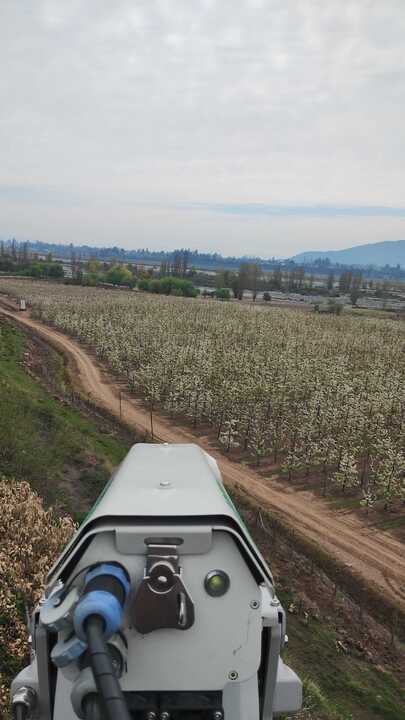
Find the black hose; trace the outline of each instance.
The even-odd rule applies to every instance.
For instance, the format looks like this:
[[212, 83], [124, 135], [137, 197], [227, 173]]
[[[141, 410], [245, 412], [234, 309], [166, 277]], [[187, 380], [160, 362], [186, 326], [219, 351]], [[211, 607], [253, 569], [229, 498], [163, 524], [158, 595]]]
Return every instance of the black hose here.
[[104, 631], [104, 621], [99, 615], [92, 615], [87, 619], [85, 627], [88, 645], [89, 658], [97, 688], [100, 695], [102, 704], [107, 720], [132, 720], [118, 680], [114, 672], [110, 655], [103, 635]]
[[13, 707], [13, 716], [15, 720], [26, 720], [28, 716], [28, 708], [26, 704], [21, 702], [17, 702]]
[[95, 693], [91, 693], [86, 695], [83, 701], [83, 708], [85, 720], [103, 720], [102, 715], [100, 701], [100, 696]]

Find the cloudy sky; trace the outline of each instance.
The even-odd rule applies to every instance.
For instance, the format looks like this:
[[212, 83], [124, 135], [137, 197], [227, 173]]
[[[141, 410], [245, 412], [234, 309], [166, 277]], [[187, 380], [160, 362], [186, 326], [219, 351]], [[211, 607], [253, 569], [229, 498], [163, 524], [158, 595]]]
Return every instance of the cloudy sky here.
[[232, 254], [289, 255], [305, 249], [331, 249], [388, 239], [405, 239], [405, 51], [405, 0], [52, 0], [0, 0], [0, 237], [134, 247], [169, 248], [184, 246]]

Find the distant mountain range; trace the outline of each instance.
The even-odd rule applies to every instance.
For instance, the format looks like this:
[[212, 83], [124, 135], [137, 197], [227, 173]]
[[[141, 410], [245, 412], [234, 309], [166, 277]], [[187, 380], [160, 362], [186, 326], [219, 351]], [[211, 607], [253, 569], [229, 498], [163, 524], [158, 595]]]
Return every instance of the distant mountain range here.
[[351, 247], [343, 250], [327, 251], [310, 251], [299, 253], [292, 258], [295, 263], [311, 264], [318, 260], [328, 260], [334, 264], [342, 264], [364, 266], [375, 266], [384, 267], [385, 265], [405, 267], [405, 240], [399, 240], [397, 241], [386, 241], [358, 246]]

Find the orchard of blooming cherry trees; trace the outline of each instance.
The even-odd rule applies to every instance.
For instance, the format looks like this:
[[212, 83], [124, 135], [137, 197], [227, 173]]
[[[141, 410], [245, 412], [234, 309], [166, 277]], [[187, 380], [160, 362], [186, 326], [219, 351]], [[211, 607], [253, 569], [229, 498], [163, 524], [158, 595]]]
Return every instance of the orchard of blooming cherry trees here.
[[213, 301], [154, 296], [148, 294], [114, 291], [3, 279], [0, 283], [0, 290], [19, 297], [23, 296], [32, 304], [34, 316], [57, 327], [93, 347], [98, 356], [116, 373], [126, 376], [129, 387], [144, 398], [152, 410], [162, 409], [174, 418], [187, 416], [194, 425], [209, 424], [226, 451], [236, 447], [253, 455], [258, 465], [265, 458], [281, 466], [290, 477], [319, 477], [326, 492], [332, 484], [345, 491], [357, 487], [365, 506], [380, 501], [387, 507], [405, 499], [405, 323], [389, 320], [299, 313], [290, 310], [257, 308]]

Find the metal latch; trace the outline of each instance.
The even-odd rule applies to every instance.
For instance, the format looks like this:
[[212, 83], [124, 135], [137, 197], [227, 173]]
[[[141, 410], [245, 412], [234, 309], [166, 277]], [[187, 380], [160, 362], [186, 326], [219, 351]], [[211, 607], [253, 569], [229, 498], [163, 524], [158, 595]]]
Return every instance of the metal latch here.
[[146, 634], [158, 629], [166, 628], [189, 629], [194, 623], [194, 604], [183, 582], [177, 546], [172, 544], [156, 544], [152, 541], [147, 544], [148, 549], [143, 579], [136, 594], [132, 614], [135, 628], [142, 634]]

